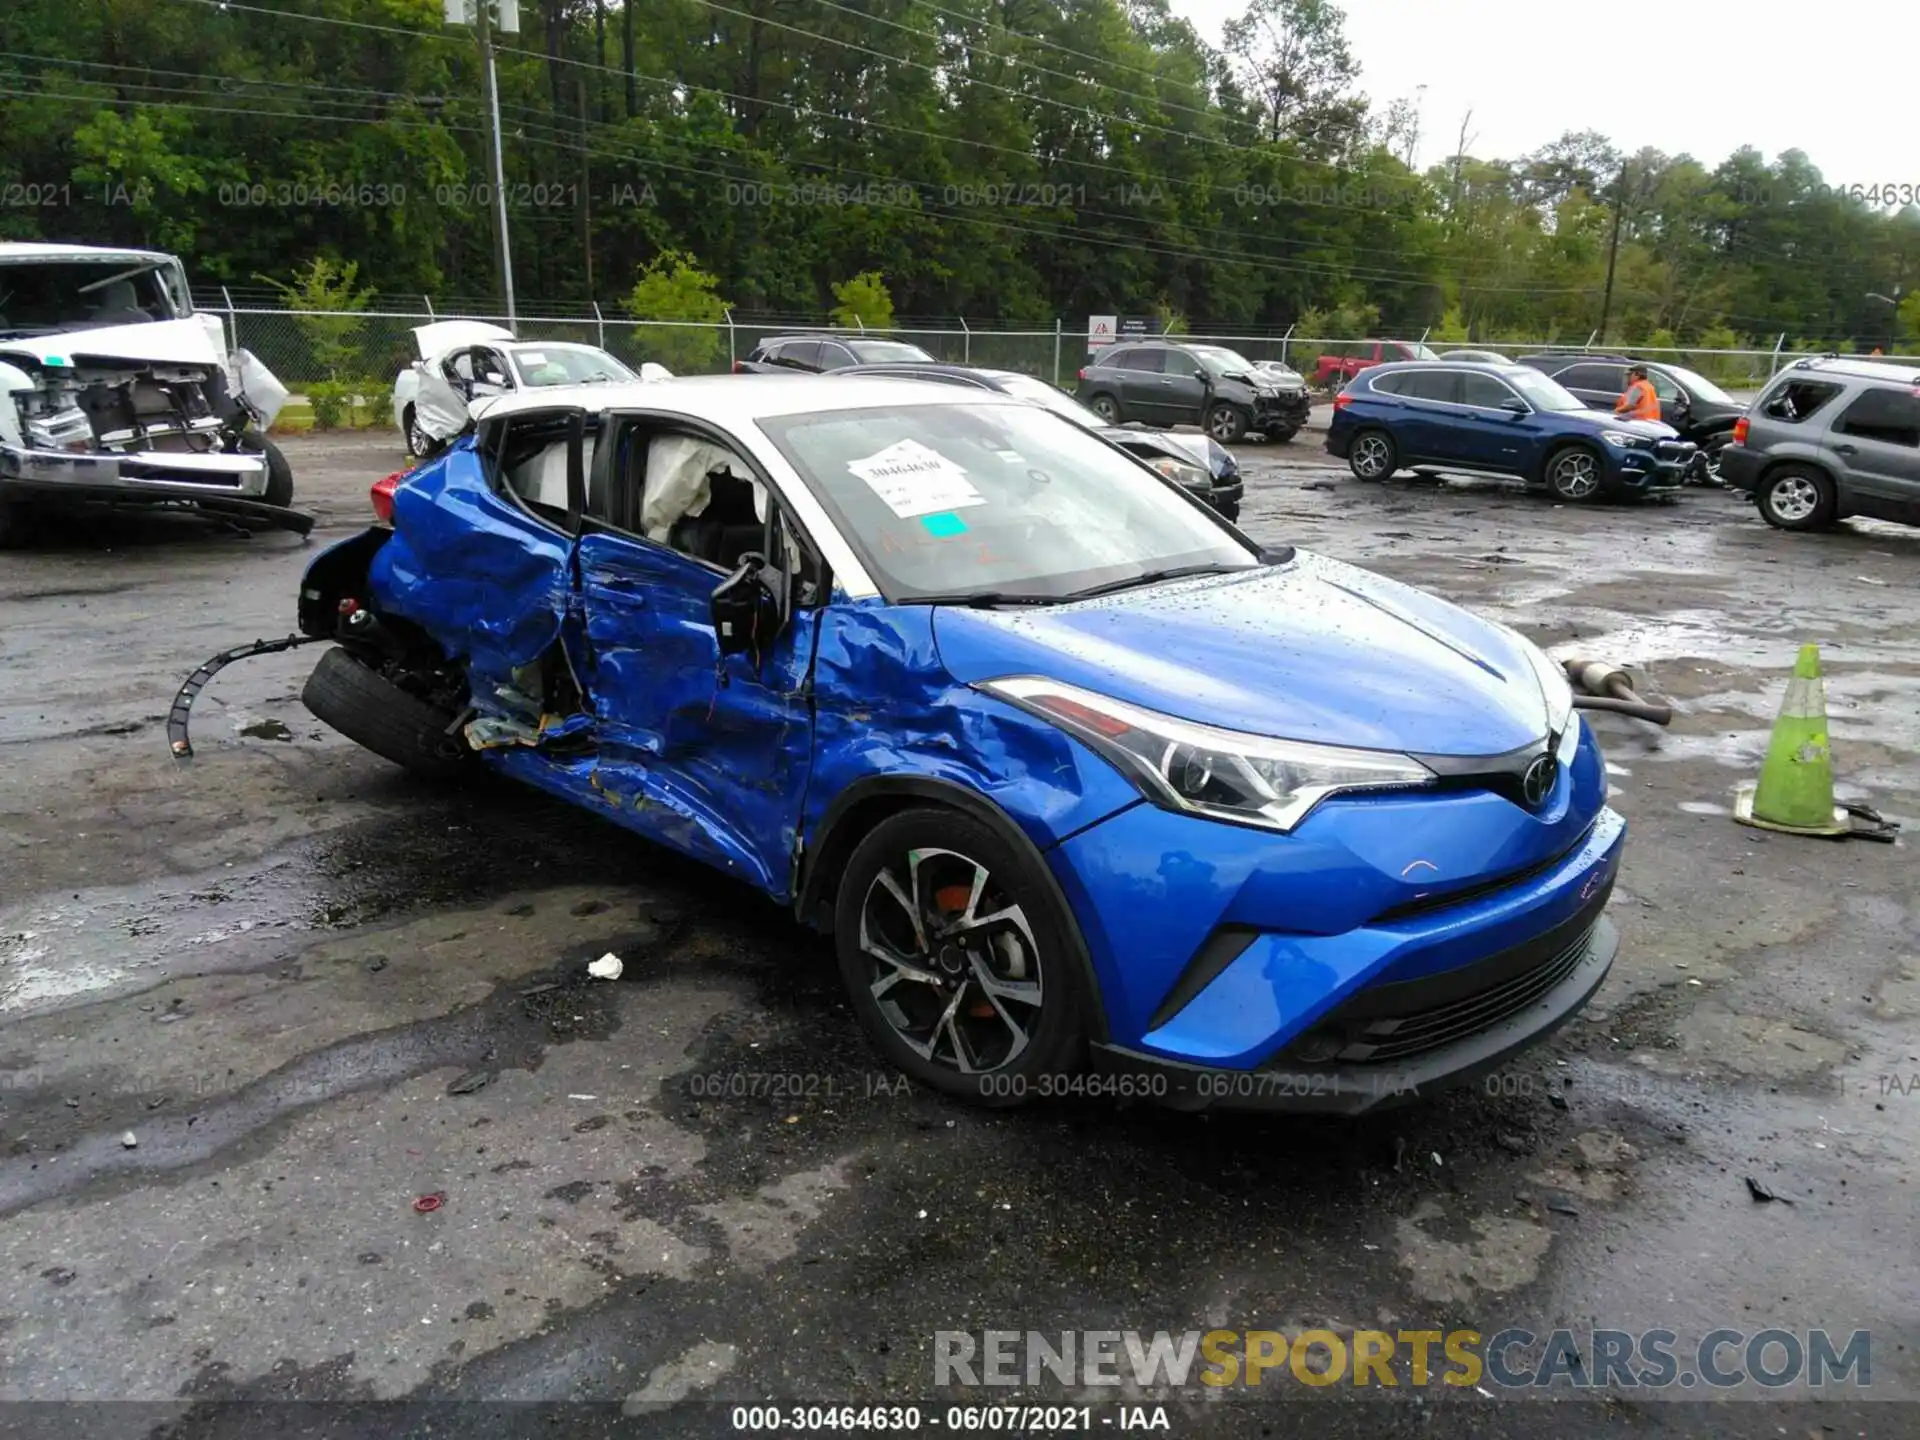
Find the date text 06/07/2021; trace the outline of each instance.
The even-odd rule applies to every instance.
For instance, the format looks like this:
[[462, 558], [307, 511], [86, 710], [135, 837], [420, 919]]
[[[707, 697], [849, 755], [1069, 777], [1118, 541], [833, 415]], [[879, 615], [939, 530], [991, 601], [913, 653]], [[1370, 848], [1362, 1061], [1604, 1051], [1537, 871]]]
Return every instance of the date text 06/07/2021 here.
[[1171, 1424], [1165, 1406], [1131, 1404], [1103, 1406], [1023, 1405], [1019, 1404], [927, 1406], [899, 1405], [783, 1405], [733, 1406], [730, 1420], [734, 1431], [777, 1434], [854, 1432], [1070, 1435], [1109, 1431], [1139, 1431], [1170, 1432]]

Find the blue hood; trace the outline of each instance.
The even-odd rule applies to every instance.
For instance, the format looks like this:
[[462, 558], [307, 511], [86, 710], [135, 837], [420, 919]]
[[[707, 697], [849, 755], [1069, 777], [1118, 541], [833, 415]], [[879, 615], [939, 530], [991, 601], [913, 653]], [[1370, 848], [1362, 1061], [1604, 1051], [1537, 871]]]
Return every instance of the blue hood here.
[[955, 678], [968, 684], [1017, 673], [1044, 676], [1180, 717], [1233, 730], [1311, 742], [1441, 755], [1487, 756], [1510, 751], [1546, 735], [1546, 710], [1541, 690], [1518, 637], [1443, 600], [1360, 569], [1302, 552], [1286, 565], [1164, 584], [1093, 600], [1033, 610], [939, 609], [934, 628], [941, 659]]

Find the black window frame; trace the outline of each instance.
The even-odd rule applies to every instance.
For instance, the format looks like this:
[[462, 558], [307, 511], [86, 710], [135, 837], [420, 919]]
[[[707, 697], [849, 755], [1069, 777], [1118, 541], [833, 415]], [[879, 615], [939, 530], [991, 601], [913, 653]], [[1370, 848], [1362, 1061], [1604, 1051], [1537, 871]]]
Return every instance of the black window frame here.
[[[1431, 404], [1458, 406], [1462, 403], [1460, 399], [1459, 369], [1453, 367], [1433, 367], [1399, 372], [1403, 383], [1398, 395], [1401, 399]], [[1442, 393], [1428, 394], [1419, 393], [1419, 387], [1434, 387]]]
[[[1758, 415], [1766, 420], [1797, 426], [1820, 414], [1838, 398], [1847, 393], [1847, 386], [1843, 381], [1815, 376], [1793, 376], [1769, 392], [1756, 408]], [[1776, 407], [1794, 391], [1813, 390], [1824, 392], [1815, 403], [1792, 414], [1781, 413]]]
[[[1457, 373], [1457, 403], [1466, 408], [1499, 411], [1506, 411], [1508, 401], [1519, 400], [1531, 411], [1532, 407], [1518, 391], [1502, 376], [1482, 371], [1461, 368]], [[1501, 399], [1490, 404], [1469, 397], [1469, 386], [1474, 382], [1495, 387], [1504, 393]]]

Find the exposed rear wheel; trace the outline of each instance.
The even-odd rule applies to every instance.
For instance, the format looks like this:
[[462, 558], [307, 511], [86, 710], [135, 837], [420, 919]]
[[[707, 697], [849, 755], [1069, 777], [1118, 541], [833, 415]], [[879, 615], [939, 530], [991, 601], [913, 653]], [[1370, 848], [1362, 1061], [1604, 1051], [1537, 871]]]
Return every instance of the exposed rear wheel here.
[[335, 647], [324, 654], [303, 688], [302, 702], [320, 720], [370, 751], [419, 774], [435, 778], [454, 778], [465, 773], [472, 754], [458, 733], [447, 733], [457, 716], [420, 699], [344, 649]]
[[1354, 437], [1350, 445], [1348, 454], [1350, 470], [1358, 478], [1364, 481], [1378, 481], [1388, 479], [1398, 467], [1397, 448], [1391, 436], [1380, 430], [1364, 430]]
[[417, 459], [429, 459], [439, 449], [439, 444], [420, 427], [415, 407], [409, 404], [403, 412], [404, 425], [409, 452]]
[[1119, 423], [1120, 411], [1117, 401], [1112, 395], [1103, 393], [1093, 396], [1089, 402], [1089, 408], [1105, 422], [1110, 425]]
[[1832, 481], [1825, 475], [1808, 467], [1788, 465], [1770, 472], [1761, 483], [1757, 498], [1762, 517], [1770, 524], [1783, 530], [1802, 531], [1826, 528], [1835, 522], [1837, 502]]
[[986, 824], [957, 812], [924, 808], [905, 811], [883, 820], [854, 850], [839, 883], [835, 905], [835, 934], [841, 972], [860, 1020], [878, 1047], [912, 1078], [932, 1088], [980, 1103], [1005, 1106], [1039, 1093], [1038, 1078], [1073, 1071], [1082, 1063], [1084, 982], [1077, 969], [1072, 920], [1030, 861]]

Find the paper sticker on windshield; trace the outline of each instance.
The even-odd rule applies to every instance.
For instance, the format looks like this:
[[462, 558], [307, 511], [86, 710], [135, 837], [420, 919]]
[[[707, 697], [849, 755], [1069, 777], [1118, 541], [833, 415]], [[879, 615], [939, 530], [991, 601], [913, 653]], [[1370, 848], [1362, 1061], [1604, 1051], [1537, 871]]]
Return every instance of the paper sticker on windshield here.
[[849, 462], [849, 470], [867, 484], [899, 518], [904, 519], [985, 504], [985, 498], [970, 484], [962, 467], [915, 440], [905, 439], [867, 458]]
[[541, 366], [547, 364], [547, 358], [543, 352], [522, 352], [520, 358], [523, 364], [529, 366]]

